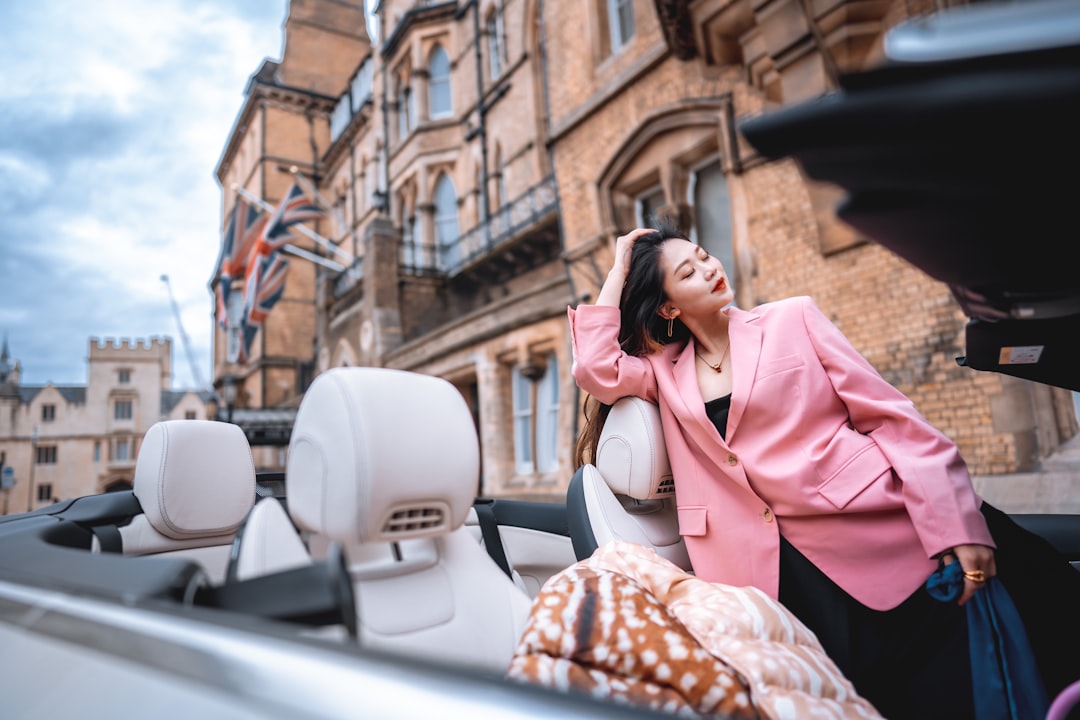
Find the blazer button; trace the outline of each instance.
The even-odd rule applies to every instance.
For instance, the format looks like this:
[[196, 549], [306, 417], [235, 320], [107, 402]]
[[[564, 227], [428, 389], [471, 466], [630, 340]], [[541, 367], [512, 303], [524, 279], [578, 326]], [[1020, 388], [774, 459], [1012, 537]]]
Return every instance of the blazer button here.
[[769, 523], [773, 521], [773, 514], [770, 508], [766, 508], [762, 514], [763, 518], [766, 523]]
[[735, 466], [737, 463], [737, 458], [734, 454], [729, 454], [727, 457], [727, 463], [731, 466]]

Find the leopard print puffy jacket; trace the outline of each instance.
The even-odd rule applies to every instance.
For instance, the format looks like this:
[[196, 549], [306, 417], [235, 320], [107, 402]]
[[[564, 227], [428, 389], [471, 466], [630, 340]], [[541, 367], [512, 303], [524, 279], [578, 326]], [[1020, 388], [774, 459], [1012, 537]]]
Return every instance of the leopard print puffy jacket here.
[[881, 718], [872, 705], [860, 696], [825, 653], [815, 635], [784, 607], [755, 588], [740, 588], [698, 580], [646, 547], [618, 541], [602, 546], [590, 557], [549, 578], [536, 599], [526, 627], [508, 671], [509, 678], [687, 717], [756, 718]]

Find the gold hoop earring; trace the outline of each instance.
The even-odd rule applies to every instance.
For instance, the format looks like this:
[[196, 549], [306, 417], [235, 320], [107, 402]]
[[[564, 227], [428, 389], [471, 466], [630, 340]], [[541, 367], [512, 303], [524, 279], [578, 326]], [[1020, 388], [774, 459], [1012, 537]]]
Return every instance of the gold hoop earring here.
[[673, 336], [673, 325], [674, 317], [670, 317], [668, 320], [667, 329], [667, 337], [670, 338]]

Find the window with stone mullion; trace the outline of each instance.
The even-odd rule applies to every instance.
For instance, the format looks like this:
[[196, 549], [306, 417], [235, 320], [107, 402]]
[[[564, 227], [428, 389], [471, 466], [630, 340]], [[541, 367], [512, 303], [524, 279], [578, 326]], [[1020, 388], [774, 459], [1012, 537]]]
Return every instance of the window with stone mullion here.
[[445, 49], [441, 45], [436, 45], [431, 54], [428, 65], [429, 107], [428, 111], [431, 118], [445, 117], [452, 114], [451, 73], [450, 59]]
[[501, 76], [505, 57], [505, 42], [502, 18], [498, 12], [493, 12], [487, 21], [486, 28], [488, 43], [489, 73], [492, 82]]

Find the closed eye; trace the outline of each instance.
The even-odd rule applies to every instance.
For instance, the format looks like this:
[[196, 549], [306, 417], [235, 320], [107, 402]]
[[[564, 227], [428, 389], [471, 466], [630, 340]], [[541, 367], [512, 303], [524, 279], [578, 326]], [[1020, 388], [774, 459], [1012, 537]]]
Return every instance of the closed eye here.
[[[700, 261], [705, 262], [710, 259], [710, 254], [702, 249], [701, 249], [698, 256]], [[682, 277], [683, 280], [690, 278], [694, 274], [694, 270], [693, 266], [689, 266], [688, 271]]]

